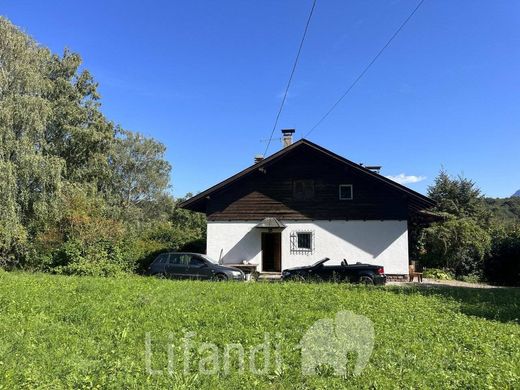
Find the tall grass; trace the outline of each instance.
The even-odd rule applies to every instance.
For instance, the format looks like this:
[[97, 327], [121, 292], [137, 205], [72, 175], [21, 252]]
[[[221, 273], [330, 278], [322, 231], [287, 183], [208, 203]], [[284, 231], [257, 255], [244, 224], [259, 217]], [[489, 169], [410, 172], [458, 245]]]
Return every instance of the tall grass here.
[[[0, 273], [0, 388], [186, 388], [385, 388], [390, 387], [421, 388], [518, 388], [520, 384], [520, 289], [498, 289], [494, 290], [369, 288], [334, 284], [263, 283], [219, 283], [159, 280], [139, 277], [107, 278], [55, 276], [42, 274]], [[349, 310], [373, 320], [376, 336], [374, 350], [369, 363], [360, 376], [353, 376], [351, 365], [346, 377], [337, 377], [325, 367], [317, 376], [302, 376], [300, 368], [300, 352], [296, 347], [308, 327], [320, 318], [331, 318], [340, 310]], [[282, 365], [261, 375], [232, 366], [227, 374], [220, 369], [216, 374], [202, 375], [197, 368], [205, 353], [194, 351], [192, 363], [185, 373], [182, 364], [182, 341], [187, 332], [194, 332], [192, 339], [196, 346], [211, 341], [222, 351], [228, 343], [240, 343], [247, 350], [263, 342], [266, 331], [279, 341]], [[148, 331], [152, 340], [152, 368], [163, 372], [153, 375], [146, 371], [145, 335]], [[173, 343], [174, 370], [167, 372], [167, 342]]]

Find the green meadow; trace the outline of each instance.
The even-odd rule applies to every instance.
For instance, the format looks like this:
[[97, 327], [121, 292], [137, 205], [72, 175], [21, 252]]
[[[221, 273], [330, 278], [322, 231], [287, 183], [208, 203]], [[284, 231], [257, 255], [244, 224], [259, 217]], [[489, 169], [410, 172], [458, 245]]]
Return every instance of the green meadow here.
[[[0, 272], [0, 388], [148, 388], [165, 387], [177, 389], [254, 388], [286, 389], [337, 388], [520, 388], [520, 289], [416, 288], [397, 287], [371, 288], [341, 284], [287, 283], [226, 283], [160, 280], [135, 276], [119, 278], [71, 277], [40, 274]], [[353, 374], [355, 354], [349, 355], [346, 375], [338, 377], [329, 366], [319, 366], [316, 375], [302, 376], [299, 343], [306, 331], [316, 320], [333, 317], [343, 309], [368, 317], [373, 322], [375, 333], [374, 348], [368, 364], [359, 376]], [[250, 359], [257, 368], [267, 361], [261, 352], [251, 359], [249, 352], [265, 341], [269, 340], [268, 369], [263, 372], [252, 372]], [[229, 344], [238, 344], [243, 348], [245, 365], [241, 368], [238, 354], [224, 367], [224, 352]], [[213, 349], [203, 348], [210, 342]]]

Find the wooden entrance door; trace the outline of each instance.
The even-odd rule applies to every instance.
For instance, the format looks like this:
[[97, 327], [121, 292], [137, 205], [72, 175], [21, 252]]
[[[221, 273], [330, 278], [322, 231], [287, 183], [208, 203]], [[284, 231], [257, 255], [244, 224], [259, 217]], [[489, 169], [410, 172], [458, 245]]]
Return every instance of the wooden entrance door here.
[[267, 272], [281, 272], [281, 232], [276, 233], [262, 233], [262, 271]]

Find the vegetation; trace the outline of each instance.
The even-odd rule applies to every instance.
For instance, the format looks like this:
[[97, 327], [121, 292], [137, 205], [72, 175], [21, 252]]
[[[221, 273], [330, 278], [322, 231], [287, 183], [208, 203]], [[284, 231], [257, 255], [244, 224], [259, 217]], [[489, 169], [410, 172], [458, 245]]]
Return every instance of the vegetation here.
[[426, 278], [441, 280], [450, 280], [454, 279], [454, 275], [448, 270], [443, 269], [431, 268], [426, 268], [423, 273], [423, 277]]
[[80, 70], [81, 58], [67, 49], [61, 57], [39, 45], [4, 18], [0, 18], [0, 197], [0, 266], [80, 275], [113, 275], [138, 269], [155, 252], [162, 249], [177, 249], [194, 240], [204, 239], [205, 225], [203, 218], [178, 210], [176, 201], [168, 194], [170, 165], [164, 158], [165, 147], [157, 141], [115, 125], [101, 114], [97, 84], [87, 70]]
[[504, 224], [513, 225], [518, 224], [520, 220], [520, 196], [513, 196], [515, 197], [503, 198], [485, 198], [485, 202], [488, 208], [492, 213], [498, 221], [502, 221]]
[[[334, 284], [266, 283], [219, 283], [162, 280], [131, 276], [116, 278], [77, 277], [3, 272], [0, 277], [0, 388], [209, 388], [430, 388], [433, 383], [435, 388], [517, 388], [520, 384], [520, 289], [406, 288], [379, 288]], [[301, 376], [300, 351], [295, 347], [309, 326], [319, 319], [332, 317], [340, 310], [351, 310], [373, 320], [376, 335], [374, 351], [367, 366], [360, 376], [352, 376], [354, 354], [349, 360], [347, 377], [337, 377], [325, 366], [314, 376]], [[226, 343], [240, 343], [247, 350], [263, 342], [265, 332], [280, 341], [282, 364], [278, 370], [274, 366], [264, 374], [253, 374], [248, 368], [241, 372], [238, 365], [232, 365], [228, 373], [222, 371], [209, 375], [198, 373], [198, 365], [205, 356], [199, 348], [203, 342], [215, 343], [221, 354]], [[192, 358], [187, 374], [183, 374], [183, 346], [180, 342], [187, 332], [194, 332]], [[153, 343], [152, 368], [164, 370], [160, 375], [148, 375], [145, 364], [145, 332], [150, 332]], [[170, 376], [166, 369], [168, 339], [173, 344], [174, 370]]]
[[[503, 217], [503, 213], [490, 206], [490, 199], [485, 199], [474, 182], [464, 177], [452, 178], [442, 169], [433, 185], [428, 190], [428, 195], [437, 202], [433, 210], [438, 214], [440, 220], [428, 226], [414, 229], [411, 237], [419, 237], [414, 249], [423, 266], [430, 268], [443, 268], [447, 274], [453, 273], [457, 278], [468, 281], [486, 280], [492, 283], [511, 285], [520, 285], [520, 242], [519, 237], [520, 217], [516, 220]], [[502, 204], [513, 204], [513, 200]]]

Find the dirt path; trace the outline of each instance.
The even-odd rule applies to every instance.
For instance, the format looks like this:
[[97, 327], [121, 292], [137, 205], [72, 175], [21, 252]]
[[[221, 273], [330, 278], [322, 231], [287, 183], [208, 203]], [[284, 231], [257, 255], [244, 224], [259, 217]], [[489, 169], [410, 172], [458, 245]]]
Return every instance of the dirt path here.
[[495, 286], [487, 284], [479, 283], [470, 283], [462, 281], [454, 280], [442, 280], [430, 279], [424, 278], [422, 283], [414, 282], [388, 282], [387, 285], [410, 286], [422, 286], [426, 287], [431, 286], [451, 286], [456, 287], [479, 288], [501, 288], [501, 286]]

